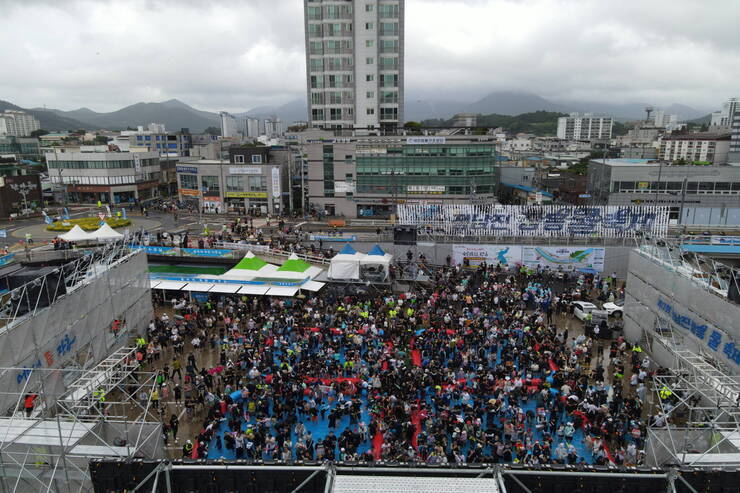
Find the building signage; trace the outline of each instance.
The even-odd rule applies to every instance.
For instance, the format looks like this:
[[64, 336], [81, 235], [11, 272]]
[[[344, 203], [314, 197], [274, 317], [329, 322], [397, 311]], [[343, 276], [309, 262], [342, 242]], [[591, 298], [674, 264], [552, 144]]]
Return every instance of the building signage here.
[[177, 166], [176, 167], [176, 172], [179, 173], [197, 174], [198, 172], [198, 168], [194, 166], [183, 166], [179, 165]]
[[280, 170], [276, 167], [272, 167], [272, 194], [273, 198], [279, 198], [281, 194], [280, 177]]
[[267, 192], [227, 192], [226, 195], [227, 198], [267, 198]]
[[183, 196], [187, 196], [198, 197], [200, 196], [200, 192], [198, 190], [186, 189], [179, 189], [179, 194]]
[[334, 189], [336, 193], [354, 193], [356, 188], [354, 182], [342, 181], [335, 181], [334, 185]]
[[406, 139], [406, 144], [413, 145], [418, 145], [439, 144], [445, 144], [447, 138], [443, 137], [438, 137], [410, 137]]
[[457, 204], [438, 205], [407, 203], [398, 206], [399, 224], [433, 228], [448, 235], [461, 236], [530, 236], [547, 237], [570, 236], [615, 237], [633, 237], [639, 234], [649, 234], [657, 236], [666, 236], [668, 227], [668, 208], [657, 206], [573, 206], [539, 205]]
[[262, 174], [262, 168], [258, 167], [229, 167], [229, 173], [233, 175], [258, 175]]
[[440, 194], [444, 193], [446, 189], [444, 185], [408, 185], [406, 190], [410, 193], [419, 193]]
[[135, 172], [138, 174], [142, 172], [142, 168], [141, 159], [139, 155], [140, 154], [134, 153], [133, 157], [134, 165]]
[[667, 315], [673, 324], [682, 328], [689, 332], [695, 337], [705, 343], [708, 348], [714, 352], [721, 352], [728, 360], [736, 364], [740, 365], [740, 347], [736, 347], [735, 343], [730, 340], [724, 333], [712, 327], [705, 323], [698, 322], [691, 317], [683, 313], [673, 305], [660, 298], [657, 300], [657, 306], [659, 311]]
[[454, 244], [452, 250], [452, 258], [456, 265], [460, 265], [466, 263], [472, 266], [477, 266], [485, 262], [489, 265], [493, 265], [500, 264], [504, 266], [512, 266], [521, 262], [522, 250], [522, 246], [494, 245], [480, 245]]

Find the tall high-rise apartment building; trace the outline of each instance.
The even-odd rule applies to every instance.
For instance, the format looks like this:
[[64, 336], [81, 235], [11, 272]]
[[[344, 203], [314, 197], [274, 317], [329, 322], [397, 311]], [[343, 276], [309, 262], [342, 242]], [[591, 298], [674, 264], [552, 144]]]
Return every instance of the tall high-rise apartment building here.
[[222, 110], [219, 114], [221, 122], [221, 137], [232, 138], [237, 137], [238, 131], [238, 126], [236, 118], [231, 114]]
[[736, 166], [740, 166], [740, 106], [736, 106], [733, 110], [734, 111], [730, 116], [731, 136], [728, 160], [729, 163]]
[[0, 116], [0, 135], [7, 135], [21, 137], [30, 136], [31, 132], [40, 129], [40, 123], [38, 119], [32, 115], [22, 111], [14, 110], [6, 110]]
[[590, 113], [586, 113], [582, 116], [577, 113], [572, 113], [567, 117], [558, 117], [557, 137], [561, 139], [580, 141], [605, 140], [611, 138], [613, 122], [613, 117], [607, 117], [595, 116]]
[[314, 127], [370, 129], [393, 133], [403, 122], [404, 38], [404, 0], [304, 0], [308, 104], [310, 125]]

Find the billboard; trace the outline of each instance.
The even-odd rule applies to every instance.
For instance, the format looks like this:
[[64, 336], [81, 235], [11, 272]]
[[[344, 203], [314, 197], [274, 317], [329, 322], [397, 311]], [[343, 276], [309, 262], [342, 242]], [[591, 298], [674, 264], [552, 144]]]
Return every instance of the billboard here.
[[532, 268], [543, 267], [547, 267], [554, 270], [598, 272], [603, 272], [604, 266], [605, 248], [599, 248], [571, 246], [559, 246], [555, 247], [539, 246], [524, 246], [522, 249], [522, 263]]
[[585, 237], [633, 237], [643, 234], [666, 236], [668, 227], [668, 208], [656, 206], [573, 206], [549, 205], [450, 204], [398, 204], [399, 224], [429, 228], [437, 234], [460, 236], [488, 236]]
[[494, 265], [498, 263], [508, 267], [521, 262], [522, 254], [522, 246], [498, 245], [462, 244], [453, 244], [452, 251], [452, 257], [455, 264], [462, 264], [467, 260], [471, 266], [477, 266], [484, 262]]

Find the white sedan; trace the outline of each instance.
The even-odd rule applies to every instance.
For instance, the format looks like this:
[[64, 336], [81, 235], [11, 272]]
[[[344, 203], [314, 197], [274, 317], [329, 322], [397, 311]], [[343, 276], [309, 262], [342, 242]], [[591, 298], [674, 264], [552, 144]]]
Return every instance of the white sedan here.
[[598, 309], [597, 306], [592, 303], [583, 301], [573, 301], [573, 313], [575, 317], [582, 321], [585, 319], [586, 315], [590, 313], [594, 310]]
[[616, 318], [620, 318], [623, 316], [624, 306], [624, 300], [621, 300], [613, 302], [608, 302], [603, 304], [603, 310], [607, 311], [608, 316], [612, 316]]

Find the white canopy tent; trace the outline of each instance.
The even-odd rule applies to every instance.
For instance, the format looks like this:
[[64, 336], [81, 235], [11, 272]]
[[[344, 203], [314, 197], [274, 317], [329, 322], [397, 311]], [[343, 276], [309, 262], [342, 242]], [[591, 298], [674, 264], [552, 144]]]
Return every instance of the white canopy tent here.
[[63, 234], [57, 236], [65, 241], [69, 241], [71, 242], [93, 240], [97, 238], [92, 234], [84, 231], [79, 225], [75, 225], [71, 230]]
[[348, 244], [337, 254], [331, 260], [327, 275], [328, 279], [343, 280], [360, 280], [360, 261], [366, 257], [366, 255], [355, 250]]
[[117, 232], [106, 223], [105, 223], [95, 231], [90, 234], [94, 239], [101, 240], [111, 240], [123, 238], [122, 234]]
[[360, 271], [361, 279], [366, 280], [379, 282], [387, 280], [389, 273], [390, 264], [392, 260], [393, 256], [383, 251], [379, 245], [375, 245], [365, 257], [360, 260]]

